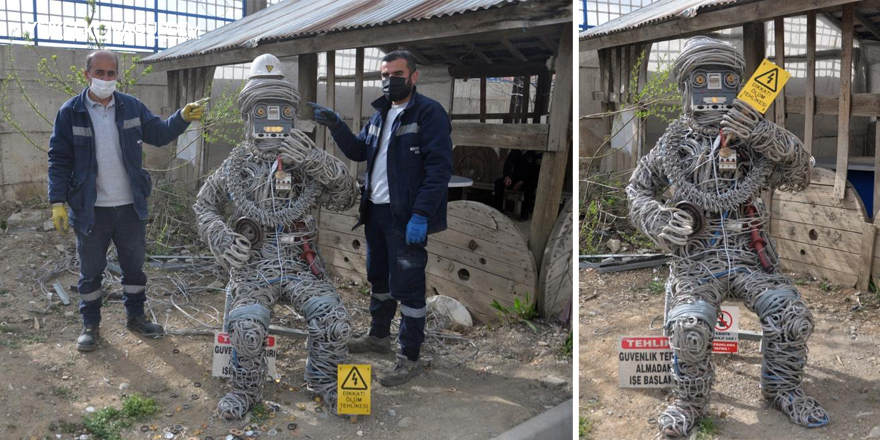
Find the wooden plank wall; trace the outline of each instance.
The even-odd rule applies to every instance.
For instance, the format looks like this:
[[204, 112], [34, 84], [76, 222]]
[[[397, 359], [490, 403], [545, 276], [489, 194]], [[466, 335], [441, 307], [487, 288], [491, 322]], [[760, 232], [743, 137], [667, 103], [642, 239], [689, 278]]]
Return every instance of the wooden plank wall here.
[[[448, 230], [429, 236], [428, 245], [429, 261], [426, 270], [429, 295], [436, 293], [453, 297], [464, 303], [477, 322], [486, 322], [495, 318], [495, 310], [489, 306], [496, 298], [503, 306], [512, 307], [515, 295], [524, 301], [526, 292], [533, 298], [537, 288], [537, 272], [534, 259], [528, 250], [526, 241], [511, 220], [493, 208], [473, 201], [454, 201], [448, 205]], [[357, 208], [341, 213], [323, 212], [319, 221], [319, 251], [330, 274], [366, 283], [366, 241], [362, 227], [352, 232], [351, 227], [356, 223]]]

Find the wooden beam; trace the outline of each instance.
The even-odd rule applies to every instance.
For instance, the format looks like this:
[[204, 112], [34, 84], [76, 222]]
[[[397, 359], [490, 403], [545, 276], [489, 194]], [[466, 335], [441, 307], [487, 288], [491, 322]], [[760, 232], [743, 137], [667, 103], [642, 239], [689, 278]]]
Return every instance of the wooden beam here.
[[805, 89], [805, 111], [804, 109], [805, 121], [804, 147], [808, 155], [812, 155], [814, 136], [815, 104], [815, 89], [816, 45], [816, 11], [809, 11], [807, 15], [807, 62], [806, 69], [807, 71]]
[[566, 169], [571, 156], [573, 107], [573, 81], [572, 62], [573, 43], [571, 23], [562, 29], [557, 58], [557, 72], [553, 89], [552, 104], [549, 122], [548, 152], [544, 153], [538, 182], [534, 212], [529, 237], [529, 247], [535, 257], [536, 267], [540, 267], [549, 237], [558, 215], [562, 191], [567, 173]]
[[432, 64], [428, 58], [419, 50], [413, 45], [402, 45], [402, 48], [412, 54], [420, 64], [424, 65], [428, 65]]
[[854, 25], [854, 4], [843, 5], [842, 53], [840, 79], [840, 102], [838, 120], [837, 165], [835, 179], [834, 197], [842, 199], [845, 194], [849, 155], [851, 97], [852, 52]]
[[[364, 72], [364, 48], [356, 48], [355, 73], [356, 77], [355, 84], [354, 108], [355, 112], [353, 117], [352, 130], [355, 133], [359, 133], [362, 127], [363, 113]], [[357, 176], [357, 162], [351, 161], [349, 165], [349, 170], [353, 176]]]
[[538, 75], [547, 71], [547, 65], [543, 62], [534, 62], [522, 63], [519, 62], [515, 63], [496, 63], [489, 65], [453, 65], [448, 68], [449, 75], [454, 78], [476, 78], [481, 76], [494, 77], [522, 76], [527, 75]]
[[531, 76], [523, 76], [523, 90], [521, 102], [521, 111], [524, 115], [518, 118], [518, 123], [527, 123], [529, 109], [531, 101]]
[[630, 103], [629, 95], [630, 91], [629, 89], [631, 70], [631, 53], [633, 50], [633, 46], [624, 46], [622, 52], [621, 63], [620, 80], [622, 87], [622, 96], [621, 103]]
[[854, 2], [858, 0], [763, 0], [763, 1], [737, 5], [713, 11], [703, 12], [691, 18], [677, 18], [597, 37], [580, 40], [580, 51], [593, 50], [631, 44], [638, 42], [651, 42], [682, 38], [686, 38], [711, 31], [741, 26], [747, 23], [763, 21], [785, 16], [801, 15], [808, 11], [824, 7], [832, 7]]
[[460, 146], [502, 148], [537, 151], [547, 151], [549, 124], [498, 124], [463, 122], [452, 121], [452, 135], [453, 145]]
[[549, 102], [549, 97], [551, 80], [551, 76], [549, 72], [546, 72], [538, 75], [536, 91], [536, 98], [534, 110], [535, 115], [532, 122], [537, 124], [541, 122], [541, 116], [547, 113], [547, 109]]
[[[300, 120], [314, 121], [314, 110], [304, 103], [309, 102], [317, 102], [318, 68], [318, 54], [303, 54], [298, 57], [298, 91], [300, 95], [300, 104], [297, 117]], [[312, 140], [316, 140], [316, 134], [312, 133], [310, 136]]]
[[472, 54], [482, 61], [487, 64], [493, 64], [493, 60], [487, 56], [483, 51], [477, 48], [473, 42], [466, 42], [465, 44], [470, 50]]
[[[784, 69], [785, 67], [785, 55], [784, 51], [785, 45], [785, 36], [784, 31], [785, 27], [784, 22], [784, 18], [778, 17], [774, 21], [775, 46], [776, 64]], [[785, 128], [785, 94], [783, 89], [774, 102], [774, 110], [775, 124], [782, 128]]]
[[766, 52], [765, 29], [763, 22], [751, 22], [743, 25], [743, 52], [745, 63], [744, 77], [750, 77], [760, 64], [765, 57]]
[[[645, 54], [641, 65], [639, 69], [639, 75], [638, 86], [640, 91], [645, 87], [648, 79], [648, 69], [652, 44], [643, 44], [641, 49]], [[640, 158], [645, 156], [649, 150], [647, 143], [647, 121], [643, 119], [639, 119], [639, 132], [637, 158]]]
[[[838, 47], [834, 49], [828, 49], [815, 51], [814, 56], [816, 60], [831, 60], [835, 61], [840, 59], [841, 51]], [[803, 63], [808, 61], [808, 53], [803, 53], [804, 54], [786, 55], [785, 58], [786, 62], [791, 63]], [[768, 56], [767, 59], [776, 63], [776, 56]]]
[[545, 49], [549, 51], [555, 55], [557, 54], [557, 45], [553, 41], [549, 35], [545, 34], [540, 34], [539, 39], [545, 48]]
[[[480, 115], [487, 115], [487, 78], [483, 75], [480, 79], [480, 107], [479, 111]], [[484, 123], [486, 122], [486, 118], [484, 117], [479, 120]]]
[[[326, 54], [326, 60], [327, 68], [325, 96], [325, 104], [329, 109], [336, 109], [336, 51], [328, 51]], [[336, 156], [336, 147], [328, 128], [324, 126], [325, 136], [325, 151], [334, 156]]]
[[872, 21], [859, 12], [857, 10], [854, 15], [855, 20], [864, 27], [876, 38], [880, 39], [880, 28]]
[[514, 58], [519, 60], [523, 62], [529, 62], [528, 58], [519, 51], [509, 40], [505, 38], [500, 41], [507, 50]]
[[514, 6], [471, 12], [465, 14], [352, 30], [335, 32], [263, 44], [249, 48], [239, 47], [175, 59], [153, 62], [154, 71], [177, 70], [193, 67], [226, 65], [249, 62], [261, 54], [270, 53], [280, 58], [307, 53], [315, 53], [361, 47], [377, 47], [403, 43], [412, 44], [429, 41], [433, 44], [460, 44], [466, 41], [491, 40], [496, 41], [500, 38], [510, 37], [511, 31], [515, 31], [518, 37], [536, 36], [553, 31], [559, 26], [571, 22], [571, 2], [567, 0], [550, 0], [539, 2], [523, 2]]
[[[371, 71], [369, 72], [364, 72], [363, 77], [364, 81], [381, 81], [381, 73], [378, 71]], [[335, 83], [340, 83], [355, 82], [357, 79], [356, 75], [352, 74], [348, 75], [335, 75]], [[330, 81], [326, 75], [324, 76], [318, 76], [319, 82], [325, 82]]]
[[487, 113], [484, 115], [478, 113], [476, 114], [450, 114], [450, 120], [456, 120], [465, 121], [469, 120], [473, 121], [478, 120], [484, 120], [518, 119], [534, 117], [538, 114], [532, 112], [530, 113]]
[[[880, 94], [876, 93], [851, 94], [850, 111], [850, 116], [861, 116], [876, 117], [880, 116]], [[815, 115], [839, 115], [840, 111], [840, 96], [836, 95], [820, 95], [815, 97]], [[787, 98], [786, 103], [786, 112], [796, 114], [806, 114], [805, 105], [805, 97], [792, 96]]]
[[452, 54], [446, 46], [442, 44], [436, 44], [432, 46], [448, 63], [456, 65], [463, 63], [459, 58]]

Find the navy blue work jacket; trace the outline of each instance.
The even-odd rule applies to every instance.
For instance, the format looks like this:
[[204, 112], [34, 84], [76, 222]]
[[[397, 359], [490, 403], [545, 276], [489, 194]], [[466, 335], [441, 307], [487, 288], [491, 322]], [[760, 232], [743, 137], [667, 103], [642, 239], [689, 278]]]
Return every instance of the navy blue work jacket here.
[[[452, 175], [453, 161], [450, 120], [446, 111], [438, 102], [418, 93], [414, 89], [412, 97], [392, 125], [392, 131], [387, 154], [387, 169], [391, 210], [396, 228], [404, 230], [414, 212], [428, 218], [428, 234], [447, 229], [448, 184]], [[364, 190], [361, 199], [359, 220], [355, 227], [369, 221], [366, 207], [370, 197], [370, 185], [373, 166], [379, 150], [382, 125], [392, 104], [383, 96], [371, 104], [376, 110], [369, 122], [356, 137], [343, 122], [331, 132], [334, 140], [346, 157], [356, 162], [367, 161], [367, 170]]]
[[[97, 198], [96, 179], [98, 169], [93, 125], [86, 107], [86, 90], [64, 103], [56, 116], [53, 133], [49, 141], [48, 198], [51, 203], [67, 202], [69, 208], [71, 225], [83, 234], [89, 234], [94, 223], [94, 206]], [[135, 97], [119, 92], [114, 92], [116, 125], [123, 154], [123, 162], [129, 177], [134, 200], [134, 208], [142, 220], [146, 220], [148, 214], [147, 199], [151, 192], [152, 184], [150, 174], [142, 168], [142, 142], [157, 146], [163, 146], [174, 140], [185, 131], [190, 124], [183, 119], [180, 109], [165, 121], [151, 113], [149, 109]]]

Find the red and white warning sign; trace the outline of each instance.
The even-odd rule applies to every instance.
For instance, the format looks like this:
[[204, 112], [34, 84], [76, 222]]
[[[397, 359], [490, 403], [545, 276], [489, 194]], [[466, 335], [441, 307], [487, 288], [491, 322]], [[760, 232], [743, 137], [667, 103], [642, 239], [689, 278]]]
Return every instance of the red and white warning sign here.
[[739, 320], [739, 306], [722, 306], [716, 323], [713, 344], [713, 353], [738, 353]]
[[619, 366], [618, 371], [620, 388], [663, 388], [670, 387], [672, 383], [671, 373], [673, 353], [669, 345], [668, 338], [661, 336], [622, 336], [619, 342]]
[[[233, 348], [228, 333], [222, 332], [215, 333], [213, 354], [212, 373], [212, 377], [231, 377], [232, 369]], [[268, 336], [265, 348], [268, 366], [268, 374], [269, 378], [277, 378], [276, 363], [277, 348], [275, 336]]]

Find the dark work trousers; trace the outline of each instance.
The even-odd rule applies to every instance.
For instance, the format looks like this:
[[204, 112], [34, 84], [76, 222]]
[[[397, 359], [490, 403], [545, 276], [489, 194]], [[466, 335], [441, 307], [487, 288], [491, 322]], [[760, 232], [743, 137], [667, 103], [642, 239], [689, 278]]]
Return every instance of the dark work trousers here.
[[425, 269], [428, 258], [424, 243], [417, 245], [407, 245], [405, 239], [405, 230], [400, 223], [405, 225], [410, 219], [401, 219], [397, 223], [391, 212], [390, 204], [375, 204], [369, 203], [365, 231], [367, 246], [367, 267], [368, 279], [372, 287], [370, 309], [372, 320], [370, 334], [376, 337], [383, 338], [390, 335], [390, 329], [399, 301], [402, 316], [399, 337], [401, 353], [411, 360], [418, 360], [424, 336], [426, 309], [426, 286]]
[[102, 290], [103, 273], [107, 265], [106, 256], [111, 240], [116, 247], [122, 272], [123, 302], [127, 316], [134, 317], [144, 314], [146, 276], [143, 270], [146, 242], [146, 222], [140, 219], [132, 204], [116, 207], [94, 207], [95, 223], [90, 233], [86, 235], [76, 230], [77, 250], [80, 262], [80, 275], [78, 286], [80, 297], [79, 309], [85, 325], [99, 324], [101, 320]]

